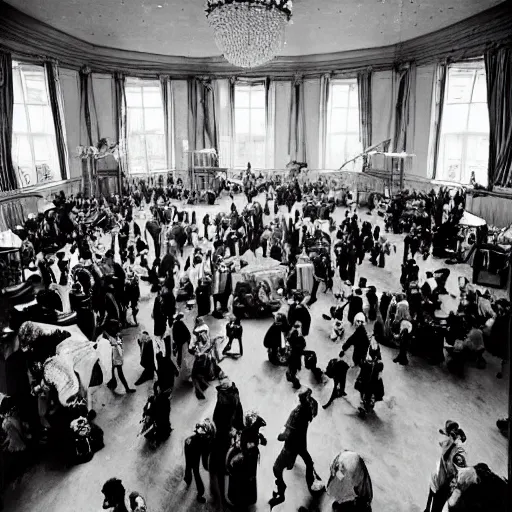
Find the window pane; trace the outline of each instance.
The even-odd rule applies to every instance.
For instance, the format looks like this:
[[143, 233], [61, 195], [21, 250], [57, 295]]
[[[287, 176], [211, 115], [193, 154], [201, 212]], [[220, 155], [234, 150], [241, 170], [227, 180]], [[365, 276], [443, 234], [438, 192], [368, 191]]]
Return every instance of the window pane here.
[[37, 133], [54, 134], [54, 129], [53, 118], [51, 110], [49, 106], [30, 105], [26, 108], [28, 108], [30, 124], [30, 129], [31, 133]]
[[143, 108], [130, 108], [127, 113], [128, 133], [136, 133], [143, 132]]
[[338, 169], [343, 163], [346, 159], [344, 158], [345, 150], [345, 135], [331, 135], [328, 139], [328, 146], [327, 165], [328, 169]]
[[489, 118], [487, 104], [485, 103], [478, 103], [470, 105], [470, 111], [468, 127], [468, 132], [485, 133], [489, 133]]
[[346, 139], [346, 150], [345, 161], [361, 153], [362, 151], [361, 143], [360, 143], [358, 135], [348, 135]]
[[265, 113], [264, 109], [251, 109], [251, 136], [259, 135], [264, 136], [266, 131], [265, 124]]
[[13, 110], [13, 132], [16, 133], [16, 132], [27, 133], [28, 130], [27, 123], [25, 107], [23, 104], [15, 104]]
[[352, 84], [350, 87], [350, 92], [349, 103], [350, 107], [357, 108], [358, 108], [358, 89], [357, 84]]
[[235, 131], [237, 138], [239, 134], [249, 134], [249, 109], [235, 109]]
[[141, 87], [126, 87], [126, 101], [128, 107], [142, 107], [142, 102]]
[[462, 156], [462, 144], [463, 136], [459, 135], [445, 135], [441, 137], [440, 158], [438, 165], [438, 179], [450, 181], [460, 181], [461, 176]]
[[486, 76], [485, 71], [478, 71], [477, 76], [473, 92], [472, 102], [476, 102], [487, 103], [487, 93]]
[[345, 133], [347, 125], [348, 109], [343, 109], [338, 108], [332, 110], [331, 117], [330, 128], [329, 132], [333, 134], [340, 133]]
[[265, 137], [254, 137], [251, 145], [252, 149], [251, 154], [251, 160], [250, 158], [251, 163], [254, 168], [260, 168], [260, 169], [265, 167]]
[[164, 132], [164, 123], [163, 108], [154, 108], [148, 109], [144, 109], [145, 128], [145, 132]]
[[251, 108], [258, 108], [265, 109], [265, 92], [263, 87], [252, 87], [251, 90]]
[[359, 111], [356, 109], [351, 108], [348, 112], [348, 119], [347, 130], [348, 132], [352, 132], [359, 133]]
[[447, 103], [469, 103], [471, 99], [471, 95], [475, 70], [464, 70], [453, 68], [449, 68]]
[[15, 165], [32, 167], [32, 155], [28, 136], [24, 135], [20, 135], [14, 134], [12, 144], [12, 157]]
[[23, 71], [25, 78], [26, 90], [27, 96], [26, 100], [28, 104], [48, 104], [44, 71], [42, 68], [41, 71]]
[[162, 108], [162, 99], [161, 94], [160, 87], [152, 87], [144, 86], [143, 91], [144, 107], [157, 107]]
[[148, 159], [149, 170], [159, 170], [166, 169], [167, 165], [166, 161], [165, 140], [164, 135], [146, 135], [146, 140]]
[[332, 108], [347, 107], [349, 102], [349, 86], [344, 84], [342, 85], [336, 84], [331, 87], [331, 102]]
[[249, 92], [247, 88], [240, 88], [235, 86], [235, 108], [242, 108], [247, 107], [247, 109], [250, 105], [249, 100]]
[[460, 133], [466, 131], [467, 126], [468, 106], [467, 104], [454, 104], [445, 106], [443, 114], [442, 129], [442, 133]]
[[128, 153], [129, 169], [131, 173], [140, 172], [146, 172], [146, 163], [145, 144], [145, 140], [144, 135], [130, 135], [128, 142]]

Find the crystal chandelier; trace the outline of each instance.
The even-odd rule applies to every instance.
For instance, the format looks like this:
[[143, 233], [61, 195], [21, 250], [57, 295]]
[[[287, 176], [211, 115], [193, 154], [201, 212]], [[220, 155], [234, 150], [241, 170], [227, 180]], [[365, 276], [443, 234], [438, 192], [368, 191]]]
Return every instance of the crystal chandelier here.
[[209, 24], [213, 29], [216, 43], [226, 60], [236, 66], [244, 68], [251, 68], [259, 66], [273, 59], [281, 48], [284, 41], [285, 28], [291, 18], [292, 12], [292, 0], [207, 0], [206, 9], [206, 14]]

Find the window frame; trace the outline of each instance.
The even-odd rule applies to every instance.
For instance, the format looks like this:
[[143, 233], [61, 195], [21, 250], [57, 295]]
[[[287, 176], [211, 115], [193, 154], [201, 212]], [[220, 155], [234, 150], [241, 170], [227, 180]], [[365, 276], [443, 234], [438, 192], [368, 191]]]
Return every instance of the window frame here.
[[[19, 136], [27, 139], [30, 150], [30, 155], [31, 167], [35, 175], [35, 182], [24, 186], [26, 180], [22, 179], [22, 174], [23, 169], [13, 157], [18, 184], [21, 189], [48, 185], [54, 183], [67, 179], [65, 175], [66, 170], [61, 168], [59, 157], [55, 127], [54, 113], [52, 108], [49, 90], [48, 77], [44, 66], [28, 62], [13, 60], [12, 65], [13, 80], [19, 79], [22, 95], [22, 102], [16, 102], [13, 89], [13, 107], [17, 105], [24, 108], [26, 131], [14, 131], [14, 121], [13, 126], [12, 138]], [[56, 169], [56, 174], [52, 180], [41, 182], [37, 182], [37, 166], [42, 164], [36, 164], [36, 154], [34, 144], [35, 138], [51, 139], [51, 150], [54, 154]], [[28, 91], [26, 80], [25, 72], [41, 73], [44, 82], [46, 98], [46, 103], [30, 103], [28, 100]], [[47, 108], [51, 117], [51, 123], [52, 129], [51, 133], [42, 131], [33, 131], [30, 113], [30, 106], [41, 107]], [[14, 148], [11, 144], [11, 154]]]
[[[236, 114], [237, 110], [244, 110], [248, 112], [248, 139], [251, 145], [248, 162], [251, 162], [252, 169], [259, 169], [261, 168], [253, 163], [255, 151], [253, 146], [252, 121], [252, 110], [262, 110], [264, 115], [265, 124], [264, 131], [263, 140], [264, 151], [261, 157], [264, 166], [260, 169], [265, 169], [266, 154], [268, 141], [268, 136], [266, 123], [268, 106], [265, 99], [265, 86], [263, 82], [251, 83], [241, 83], [236, 83], [234, 87], [233, 128], [233, 141], [234, 145], [233, 156], [233, 168], [238, 170], [246, 168], [247, 162], [241, 165], [237, 165], [237, 159], [238, 140], [236, 122]], [[238, 88], [247, 90], [249, 98], [249, 106], [237, 108], [237, 104], [236, 100]], [[263, 94], [263, 107], [252, 107], [254, 90], [256, 89]]]
[[[357, 78], [353, 78], [345, 78], [333, 79], [329, 85], [329, 93], [327, 105], [327, 120], [325, 148], [325, 165], [326, 169], [339, 169], [343, 162], [333, 166], [331, 160], [331, 139], [335, 136], [345, 136], [343, 151], [344, 161], [349, 160], [348, 149], [348, 143], [349, 137], [357, 136], [360, 145], [361, 143], [361, 137], [359, 119], [359, 94]], [[333, 100], [335, 87], [340, 85], [356, 86], [352, 92], [349, 87], [346, 106], [341, 107], [334, 107], [334, 102]], [[342, 111], [346, 111], [345, 126], [345, 130], [333, 132], [331, 130], [333, 116], [336, 111]], [[349, 131], [350, 110], [357, 112], [358, 125], [356, 131]], [[351, 98], [354, 93], [357, 99], [356, 106], [351, 106]]]
[[[485, 105], [487, 109], [487, 101], [473, 101], [475, 88], [479, 75], [483, 73], [485, 78], [485, 67], [483, 59], [478, 61], [455, 63], [449, 65], [446, 71], [446, 81], [444, 95], [443, 113], [439, 129], [439, 151], [436, 156], [437, 160], [437, 170], [435, 180], [446, 182], [453, 182], [446, 174], [449, 171], [442, 165], [448, 158], [444, 156], [446, 152], [446, 145], [445, 138], [450, 136], [461, 137], [460, 170], [459, 179], [454, 182], [462, 185], [467, 185], [471, 184], [471, 174], [468, 167], [467, 169], [469, 140], [474, 137], [489, 137], [489, 130], [477, 132], [468, 130], [471, 113], [471, 107], [474, 105]], [[450, 71], [455, 69], [473, 73], [470, 96], [467, 102], [448, 103], [450, 88]], [[446, 107], [450, 105], [463, 105], [467, 107], [466, 118], [464, 124], [465, 130], [454, 132], [443, 132], [444, 123], [446, 118]], [[467, 180], [464, 178], [468, 174]]]
[[[133, 89], [138, 88], [141, 100], [141, 106], [130, 106], [127, 101], [126, 107], [127, 111], [127, 156], [128, 170], [129, 174], [141, 174], [140, 171], [131, 171], [130, 146], [130, 135], [142, 136], [144, 141], [144, 159], [145, 165], [142, 174], [147, 174], [167, 172], [173, 170], [168, 168], [168, 160], [166, 139], [167, 135], [165, 131], [165, 111], [161, 94], [161, 86], [160, 82], [152, 79], [144, 79], [128, 77], [125, 87], [127, 92], [129, 88]], [[155, 110], [159, 107], [145, 107], [144, 102], [144, 90], [145, 86], [158, 87], [160, 95], [160, 106], [164, 123], [163, 126], [164, 148], [164, 158], [165, 164], [163, 169], [150, 169], [149, 162], [149, 156], [147, 138], [148, 135], [161, 135], [155, 131], [147, 131], [146, 126], [145, 111], [151, 109]], [[130, 132], [129, 121], [129, 111], [133, 109], [142, 111], [141, 119], [143, 130]]]

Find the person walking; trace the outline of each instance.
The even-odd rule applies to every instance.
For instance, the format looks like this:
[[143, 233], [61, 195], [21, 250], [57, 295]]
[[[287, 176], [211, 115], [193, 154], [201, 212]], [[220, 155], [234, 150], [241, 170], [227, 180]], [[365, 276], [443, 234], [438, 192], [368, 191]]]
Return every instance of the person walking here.
[[124, 375], [123, 368], [124, 359], [122, 338], [120, 336], [120, 327], [118, 322], [110, 321], [105, 330], [104, 335], [111, 345], [112, 349], [112, 379], [106, 384], [113, 392], [117, 386], [117, 381], [115, 375], [115, 371], [116, 369], [119, 378], [125, 389], [126, 393], [133, 393], [137, 390], [129, 387], [129, 386]]
[[243, 346], [242, 344], [243, 328], [241, 325], [240, 318], [232, 317], [230, 321], [226, 326], [226, 335], [228, 342], [226, 346], [223, 350], [223, 355], [227, 355], [231, 349], [233, 341], [237, 340], [239, 347], [239, 355], [243, 357]]
[[285, 495], [286, 485], [283, 478], [283, 471], [286, 469], [291, 470], [294, 466], [298, 455], [302, 458], [306, 466], [306, 482], [310, 492], [316, 491], [314, 484], [317, 477], [316, 474], [313, 461], [307, 447], [307, 436], [309, 424], [316, 417], [318, 410], [318, 402], [313, 398], [311, 389], [308, 388], [299, 394], [299, 404], [291, 413], [286, 423], [284, 431], [278, 436], [278, 440], [285, 443], [273, 466], [273, 470], [276, 481], [277, 491], [273, 491], [273, 496], [269, 502], [271, 510], [275, 506], [285, 501]]

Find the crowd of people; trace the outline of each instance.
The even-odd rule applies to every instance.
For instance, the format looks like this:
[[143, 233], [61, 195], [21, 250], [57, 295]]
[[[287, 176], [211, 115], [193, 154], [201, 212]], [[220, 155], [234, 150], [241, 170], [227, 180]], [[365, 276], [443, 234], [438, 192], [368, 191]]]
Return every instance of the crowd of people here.
[[[505, 330], [509, 328], [510, 304], [461, 281], [459, 298], [445, 289], [450, 270], [446, 268], [422, 276], [414, 258], [417, 252], [429, 256], [433, 239], [446, 238], [436, 226], [433, 207], [424, 207], [413, 220], [404, 219], [401, 199], [391, 201], [386, 217], [386, 230], [405, 233], [400, 293], [378, 290], [363, 278], [356, 282], [357, 269], [367, 257], [372, 265], [382, 268], [397, 250], [377, 223], [359, 219], [347, 195], [343, 221], [337, 226], [333, 214], [339, 203], [325, 181], [303, 184], [295, 177], [285, 181], [259, 180], [248, 167], [241, 187], [224, 182], [220, 188], [233, 199], [238, 187], [248, 201], [240, 212], [233, 200], [229, 211], [196, 217], [197, 193], [186, 190], [181, 181], [137, 182], [110, 198], [56, 197], [53, 208], [17, 227], [15, 233], [24, 241], [21, 253], [26, 282], [12, 293], [18, 306], [2, 333], [4, 342], [19, 334], [28, 369], [32, 401], [15, 404], [9, 396], [0, 401], [0, 414], [8, 458], [14, 460], [32, 444], [66, 438], [73, 463], [88, 462], [103, 445], [103, 432], [94, 422], [96, 415], [89, 390], [104, 383], [114, 392], [120, 379], [126, 393], [134, 393], [139, 385], [153, 380], [152, 391], [142, 412], [141, 433], [155, 448], [171, 436], [171, 400], [176, 378], [191, 382], [197, 400], [207, 400], [210, 383], [218, 380], [215, 409], [212, 418], [199, 422], [184, 443], [185, 481], [189, 487], [194, 476], [198, 503], [206, 502], [200, 465], [209, 473], [213, 499], [243, 508], [257, 502], [257, 471], [260, 448], [268, 443], [260, 431], [267, 423], [257, 412], [243, 408], [237, 386], [220, 366], [223, 359], [244, 357], [244, 320], [250, 318], [274, 318], [262, 342], [273, 365], [286, 367], [286, 378], [298, 393], [298, 402], [278, 439], [285, 444], [272, 466], [277, 486], [269, 501], [271, 508], [285, 501], [284, 469], [292, 469], [299, 455], [306, 465], [306, 486], [314, 497], [326, 490], [335, 500], [333, 510], [371, 511], [372, 481], [363, 459], [356, 453], [344, 450], [333, 459], [328, 482], [321, 481], [307, 447], [308, 427], [319, 413], [314, 389], [300, 385], [302, 364], [320, 385], [330, 378], [334, 388], [324, 410], [346, 394], [347, 374], [352, 365], [359, 372], [352, 384], [361, 397], [359, 414], [364, 420], [385, 397], [381, 345], [396, 347], [395, 364], [408, 365], [410, 352], [426, 357], [433, 364], [440, 364], [448, 354], [448, 368], [459, 375], [469, 363], [485, 369], [484, 350], [508, 361]], [[468, 497], [485, 480], [495, 491], [496, 511], [503, 510], [501, 480], [483, 463], [468, 469], [463, 448], [465, 433], [451, 420], [445, 426], [440, 470], [432, 477], [426, 512], [474, 510]], [[332, 323], [329, 339], [342, 345], [339, 354], [321, 370], [318, 354], [308, 348], [312, 307], [320, 289], [332, 293], [333, 306], [322, 317]], [[133, 387], [125, 379], [122, 329], [137, 325], [142, 282], [146, 282], [152, 304], [153, 329], [144, 325], [138, 338], [141, 372]], [[103, 485], [104, 509], [140, 511], [152, 510], [137, 491], [127, 497], [122, 481], [114, 477]], [[251, 263], [271, 260], [282, 270], [275, 283], [239, 280], [240, 272]], [[210, 316], [225, 323], [225, 336], [212, 336], [206, 318]], [[78, 340], [65, 329], [75, 323], [88, 341]], [[218, 192], [209, 191], [204, 195], [208, 205], [215, 203]], [[194, 311], [194, 326], [187, 326], [184, 313]], [[457, 213], [463, 201], [448, 197]], [[41, 331], [41, 323], [55, 326], [49, 332]], [[139, 211], [148, 215], [146, 222], [137, 221]], [[31, 294], [35, 301], [22, 301]], [[264, 202], [255, 200], [263, 192]]]

